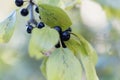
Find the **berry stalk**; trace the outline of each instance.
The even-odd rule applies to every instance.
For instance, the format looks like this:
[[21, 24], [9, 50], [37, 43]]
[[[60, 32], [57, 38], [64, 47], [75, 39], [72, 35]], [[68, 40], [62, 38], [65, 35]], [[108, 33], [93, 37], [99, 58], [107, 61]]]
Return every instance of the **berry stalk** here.
[[36, 25], [38, 24], [36, 20], [35, 19], [33, 11], [34, 3], [33, 4], [32, 0], [30, 0], [29, 5], [28, 9], [29, 7], [30, 19], [28, 22], [28, 24], [32, 23]]

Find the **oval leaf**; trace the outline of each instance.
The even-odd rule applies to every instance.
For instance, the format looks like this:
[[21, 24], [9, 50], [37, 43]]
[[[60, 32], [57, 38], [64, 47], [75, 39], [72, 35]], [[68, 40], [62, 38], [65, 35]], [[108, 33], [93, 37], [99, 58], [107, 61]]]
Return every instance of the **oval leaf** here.
[[85, 56], [81, 53], [80, 52], [81, 61], [85, 70], [87, 80], [99, 80], [97, 75], [96, 72], [94, 63], [91, 61], [90, 57], [87, 57]]
[[4, 21], [0, 23], [0, 41], [1, 43], [8, 42], [13, 34], [15, 26], [13, 25], [15, 25], [16, 17], [16, 11], [13, 11], [8, 18], [4, 20]]
[[97, 57], [97, 56], [94, 50], [88, 42], [81, 36], [79, 36], [80, 42], [79, 42], [74, 38], [73, 37], [67, 42], [66, 43], [67, 47], [71, 49], [73, 51], [74, 51], [75, 54], [78, 59], [81, 60], [82, 63], [85, 70], [86, 75], [87, 79], [88, 80], [99, 80], [96, 73], [95, 67], [97, 60], [96, 61]]
[[[98, 58], [95, 50], [94, 49], [87, 40], [84, 39], [80, 34], [78, 35], [73, 33], [73, 35], [77, 38], [72, 38], [75, 39], [70, 42], [68, 43], [70, 43], [74, 42], [75, 44], [75, 40], [77, 45], [73, 45], [79, 47], [75, 49], [77, 50], [75, 51], [80, 51], [77, 53], [80, 53], [84, 55], [84, 56], [88, 56], [90, 58], [91, 62], [93, 62], [95, 66], [97, 62], [97, 60]], [[73, 46], [72, 44], [71, 46]], [[79, 44], [79, 45], [78, 46], [78, 44]], [[79, 49], [78, 50], [78, 48], [79, 48]]]
[[[71, 39], [65, 42], [66, 46], [72, 51], [73, 51], [74, 54], [77, 58], [77, 54], [81, 46], [79, 42], [78, 42], [72, 38]], [[85, 55], [87, 55], [86, 53]]]
[[80, 63], [70, 50], [66, 48], [62, 49], [63, 48], [58, 48], [60, 49], [57, 49], [52, 53], [48, 59], [46, 66], [47, 75], [47, 79], [50, 80], [81, 80], [81, 72], [82, 72]]
[[55, 45], [56, 44], [57, 44], [59, 39], [59, 35], [57, 31], [48, 27], [43, 27], [45, 28], [39, 29], [35, 28], [32, 33], [31, 40], [30, 41], [29, 50], [30, 54], [33, 54], [37, 56], [37, 54], [40, 54], [48, 51], [52, 49]]
[[71, 20], [70, 19], [66, 13], [60, 8], [58, 7], [45, 4], [39, 4], [39, 8], [41, 19], [44, 23], [51, 27], [58, 26], [59, 26], [64, 30], [65, 30], [71, 26], [72, 24]]
[[29, 47], [29, 51], [30, 57], [35, 57], [37, 59], [42, 59], [40, 58], [44, 57], [43, 53], [42, 53], [40, 48], [39, 50], [39, 45], [36, 45], [34, 41], [35, 40], [30, 40]]

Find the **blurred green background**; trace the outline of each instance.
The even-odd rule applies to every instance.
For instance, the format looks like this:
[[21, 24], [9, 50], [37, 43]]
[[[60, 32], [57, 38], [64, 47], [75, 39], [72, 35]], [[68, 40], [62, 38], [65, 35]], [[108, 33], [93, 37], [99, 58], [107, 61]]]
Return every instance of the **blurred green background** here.
[[[104, 20], [99, 21], [99, 20], [95, 15], [96, 13], [98, 17], [99, 15], [96, 10], [94, 6], [93, 8], [94, 12], [94, 15], [91, 15], [88, 9], [88, 14], [84, 12], [82, 14], [81, 5], [80, 3], [79, 5], [79, 0], [71, 0], [65, 1], [67, 0], [61, 0], [62, 5], [58, 5], [63, 8], [66, 7], [64, 6], [68, 7], [66, 11], [70, 17], [73, 23], [72, 27], [73, 31], [81, 34], [90, 42], [95, 49], [98, 55], [98, 62], [96, 66], [96, 70], [99, 78], [101, 80], [120, 80], [120, 54], [120, 4], [120, 0], [95, 0], [97, 5], [100, 4], [102, 8], [103, 8], [107, 18], [103, 17], [103, 19]], [[45, 80], [45, 79], [41, 73], [40, 70], [40, 66], [42, 59], [41, 60], [37, 60], [33, 58], [30, 57], [28, 51], [28, 47], [30, 36], [30, 34], [27, 34], [26, 30], [26, 26], [27, 20], [30, 18], [26, 17], [22, 17], [19, 13], [19, 11], [18, 9], [17, 18], [16, 27], [13, 35], [11, 39], [8, 43], [2, 44], [1, 42], [0, 47], [0, 80]], [[16, 8], [13, 0], [0, 0], [0, 21], [10, 14], [10, 12]], [[96, 21], [95, 23], [89, 22], [91, 20], [88, 20], [90, 18], [85, 18], [89, 21], [86, 24], [84, 20], [83, 21], [84, 17], [81, 14], [92, 17], [93, 20], [94, 18], [93, 22]], [[106, 19], [106, 24], [107, 25], [103, 26], [102, 21], [105, 21], [104, 19]], [[87, 12], [87, 7], [85, 11]], [[4, 7], [5, 7], [5, 9], [1, 8]], [[98, 25], [100, 26], [95, 26]], [[98, 20], [98, 24], [97, 22]]]

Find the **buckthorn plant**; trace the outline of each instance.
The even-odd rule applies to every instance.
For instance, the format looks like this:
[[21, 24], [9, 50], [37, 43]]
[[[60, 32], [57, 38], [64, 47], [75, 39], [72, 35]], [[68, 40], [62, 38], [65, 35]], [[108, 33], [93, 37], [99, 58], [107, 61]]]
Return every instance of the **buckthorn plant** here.
[[[14, 0], [15, 5], [17, 6], [17, 10], [13, 11], [10, 15], [10, 16], [0, 23], [0, 42], [3, 43], [8, 42], [11, 38], [13, 34], [15, 28], [16, 16], [17, 18], [16, 13], [19, 13], [19, 15], [25, 18], [28, 18], [27, 23], [25, 23], [26, 27], [26, 33], [30, 35], [28, 50], [30, 57], [30, 58], [41, 59], [42, 59], [42, 63], [40, 66], [40, 70], [43, 74], [46, 79], [47, 80], [82, 80], [82, 75], [84, 70], [86, 76], [86, 80], [99, 80], [98, 76], [97, 76], [95, 68], [97, 61], [97, 56], [96, 52], [89, 42], [81, 35], [77, 33], [72, 30], [75, 27], [71, 27], [73, 23], [65, 10], [66, 9], [52, 4], [56, 4], [60, 1], [58, 0], [48, 0], [48, 3], [42, 3], [42, 1], [38, 0]], [[47, 4], [51, 1], [54, 1], [49, 4]], [[36, 17], [37, 15], [37, 19]]]

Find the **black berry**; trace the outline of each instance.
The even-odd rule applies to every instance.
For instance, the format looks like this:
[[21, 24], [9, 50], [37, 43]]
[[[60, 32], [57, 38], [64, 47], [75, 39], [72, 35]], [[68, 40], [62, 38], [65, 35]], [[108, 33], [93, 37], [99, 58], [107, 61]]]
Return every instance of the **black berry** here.
[[56, 26], [53, 28], [59, 32], [60, 35], [62, 32], [62, 31], [61, 27], [57, 26]]
[[58, 42], [55, 46], [56, 48], [60, 48], [60, 42]]
[[16, 6], [21, 7], [23, 5], [24, 1], [22, 0], [15, 0], [15, 2]]
[[70, 38], [70, 33], [67, 31], [62, 32], [62, 36], [61, 34], [62, 37], [63, 42], [64, 41], [68, 41]]
[[21, 10], [21, 15], [23, 16], [27, 16], [29, 13], [28, 9], [24, 8]]
[[41, 29], [42, 28], [45, 26], [43, 22], [39, 22], [41, 23], [38, 23], [37, 27]]
[[39, 12], [39, 8], [37, 7], [36, 6], [35, 10], [38, 14]]
[[28, 25], [27, 30], [28, 33], [31, 33], [33, 29], [33, 26], [32, 25]]
[[[60, 42], [58, 42], [55, 46], [55, 48], [60, 48]], [[65, 48], [66, 48], [66, 46], [64, 42], [62, 41], [61, 40], [62, 47]]]

